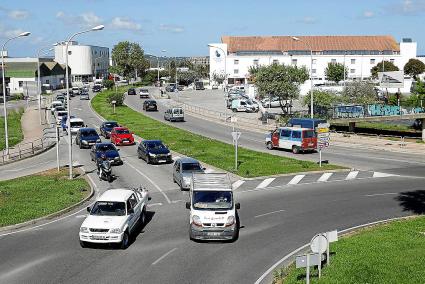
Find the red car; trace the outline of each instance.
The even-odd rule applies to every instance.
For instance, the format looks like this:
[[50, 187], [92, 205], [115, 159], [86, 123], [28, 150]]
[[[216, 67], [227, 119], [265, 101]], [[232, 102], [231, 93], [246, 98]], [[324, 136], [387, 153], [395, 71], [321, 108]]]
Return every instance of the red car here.
[[134, 140], [133, 133], [128, 130], [127, 128], [123, 127], [114, 127], [111, 132], [110, 136], [111, 142], [115, 145], [132, 145], [135, 143]]

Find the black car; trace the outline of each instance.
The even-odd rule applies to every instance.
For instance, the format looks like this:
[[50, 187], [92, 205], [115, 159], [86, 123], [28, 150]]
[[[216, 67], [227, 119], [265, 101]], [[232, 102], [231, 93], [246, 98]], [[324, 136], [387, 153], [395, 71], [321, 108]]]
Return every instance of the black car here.
[[127, 94], [130, 95], [136, 95], [136, 90], [134, 88], [130, 88], [129, 90], [128, 88]]
[[146, 100], [145, 102], [144, 100], [143, 106], [143, 110], [148, 111], [156, 111], [158, 110], [156, 101], [154, 100]]
[[90, 154], [91, 160], [96, 162], [96, 164], [99, 159], [101, 159], [102, 154], [105, 154], [107, 158], [113, 166], [114, 165], [121, 165], [124, 163], [121, 159], [118, 151], [120, 151], [111, 143], [96, 143], [91, 149]]
[[159, 140], [143, 140], [139, 145], [137, 151], [138, 158], [142, 158], [148, 163], [159, 163], [163, 162], [168, 163], [173, 163], [172, 155], [169, 149]]
[[119, 124], [117, 122], [113, 121], [106, 121], [105, 123], [104, 121], [100, 127], [100, 135], [105, 137], [106, 138], [110, 138], [110, 134], [113, 128], [115, 127], [119, 127]]
[[166, 86], [166, 92], [175, 92], [176, 87], [175, 84], [168, 84], [170, 85]]
[[95, 85], [92, 87], [92, 91], [95, 92], [100, 92], [102, 90], [102, 86], [100, 85]]
[[78, 145], [80, 149], [85, 148], [89, 148], [95, 144], [97, 143], [101, 143], [101, 140], [98, 134], [94, 128], [80, 128], [77, 133], [75, 141], [76, 145]]

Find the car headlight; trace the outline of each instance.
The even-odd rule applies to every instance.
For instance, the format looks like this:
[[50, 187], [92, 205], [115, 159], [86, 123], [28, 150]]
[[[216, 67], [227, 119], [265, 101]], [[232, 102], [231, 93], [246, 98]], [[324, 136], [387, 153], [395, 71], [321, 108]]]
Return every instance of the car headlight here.
[[169, 153], [168, 152], [167, 156], [171, 156], [173, 154]]
[[193, 215], [192, 218], [192, 224], [196, 226], [202, 226], [202, 223], [200, 217], [196, 215]]
[[156, 157], [156, 154], [150, 153], [149, 152], [149, 156], [154, 157]]
[[233, 216], [229, 216], [225, 225], [226, 227], [233, 226], [235, 223], [235, 217]]
[[80, 227], [80, 232], [84, 233], [88, 233], [89, 231], [87, 227]]
[[121, 229], [119, 228], [113, 228], [115, 229], [111, 229], [110, 232], [110, 233], [119, 234], [121, 233]]
[[83, 145], [84, 144], [88, 144], [89, 143], [85, 140], [82, 140]]
[[114, 160], [120, 160], [120, 157], [115, 157]]
[[101, 139], [100, 138], [96, 140], [97, 143], [101, 143]]

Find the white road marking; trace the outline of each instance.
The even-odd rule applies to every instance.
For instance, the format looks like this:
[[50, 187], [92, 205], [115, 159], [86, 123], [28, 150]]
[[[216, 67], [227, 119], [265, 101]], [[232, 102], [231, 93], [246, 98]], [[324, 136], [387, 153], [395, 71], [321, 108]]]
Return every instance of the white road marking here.
[[170, 202], [174, 204], [176, 203], [183, 202], [183, 200], [174, 200]]
[[364, 195], [367, 197], [383, 196], [388, 195], [397, 195], [400, 193], [383, 193], [379, 194], [374, 194]]
[[182, 157], [178, 156], [174, 156], [173, 159], [176, 160], [180, 159]]
[[169, 198], [155, 182], [146, 175], [139, 170], [135, 167], [129, 162], [127, 162], [125, 163], [134, 169], [134, 170], [144, 177], [160, 192], [164, 197], [168, 203], [171, 203], [171, 200]]
[[259, 188], [259, 189], [267, 187], [267, 186], [275, 180], [275, 178], [268, 178], [264, 180], [255, 188]]
[[325, 182], [334, 174], [332, 173], [324, 173], [318, 180], [318, 182]]
[[374, 172], [373, 174], [373, 178], [377, 178], [388, 177], [398, 176], [397, 175], [384, 173], [380, 172]]
[[352, 180], [356, 178], [359, 172], [360, 171], [351, 171], [351, 173], [350, 171], [345, 179], [346, 180]]
[[74, 217], [76, 218], [86, 218], [87, 216], [87, 214], [83, 214], [85, 215], [78, 215]]
[[232, 184], [233, 190], [235, 190], [240, 187], [244, 182], [245, 184], [245, 181], [243, 180], [239, 180], [237, 181]]
[[290, 185], [295, 185], [299, 183], [305, 176], [306, 175], [296, 175], [296, 176], [292, 178], [292, 180], [287, 184]]
[[162, 204], [164, 203], [153, 203], [151, 204], [146, 205], [149, 207], [160, 206], [164, 205]]
[[173, 249], [169, 251], [163, 255], [155, 261], [151, 264], [153, 265], [156, 265], [158, 263], [166, 257], [176, 250], [177, 250], [177, 248], [173, 248]]
[[254, 218], [262, 217], [265, 216], [278, 213], [286, 211], [284, 210], [276, 210], [278, 211], [273, 211], [271, 212], [258, 215], [254, 216]]

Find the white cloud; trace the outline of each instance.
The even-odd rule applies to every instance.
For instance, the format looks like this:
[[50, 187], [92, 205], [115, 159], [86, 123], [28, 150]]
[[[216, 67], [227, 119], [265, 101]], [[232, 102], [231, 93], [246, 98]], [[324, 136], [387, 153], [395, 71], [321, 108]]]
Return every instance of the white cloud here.
[[375, 15], [376, 14], [372, 11], [364, 11], [362, 15], [363, 18], [369, 19], [374, 17]]
[[12, 19], [19, 20], [23, 20], [29, 17], [29, 12], [24, 10], [12, 10], [8, 12], [8, 16]]
[[58, 11], [56, 14], [56, 18], [62, 21], [66, 24], [69, 25], [78, 25], [81, 27], [86, 28], [90, 28], [101, 24], [104, 20], [92, 12], [89, 12], [78, 15], [77, 16], [73, 15], [69, 15], [65, 14], [66, 13], [62, 11]]
[[309, 16], [307, 16], [303, 18], [300, 22], [304, 23], [305, 24], [313, 24], [317, 23], [317, 19], [313, 17]]
[[93, 13], [92, 12], [88, 12], [81, 15], [82, 20], [85, 25], [89, 27], [94, 27], [101, 24], [102, 23], [102, 19]]
[[387, 6], [387, 10], [391, 13], [405, 15], [413, 15], [420, 14], [425, 12], [425, 0], [398, 0], [397, 3], [390, 5]]
[[185, 29], [183, 27], [174, 25], [160, 24], [159, 29], [159, 30], [167, 32], [176, 33], [181, 33], [185, 31]]
[[118, 17], [114, 17], [116, 18], [113, 18], [110, 25], [112, 29], [129, 30], [137, 31], [141, 30], [141, 25], [127, 18]]
[[0, 38], [9, 38], [17, 36], [22, 33], [26, 31], [23, 30], [18, 28], [19, 29], [14, 28], [10, 29], [4, 26], [0, 25]]

